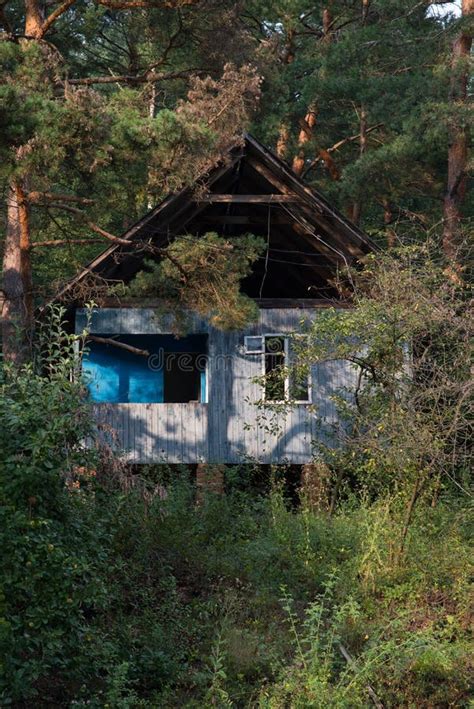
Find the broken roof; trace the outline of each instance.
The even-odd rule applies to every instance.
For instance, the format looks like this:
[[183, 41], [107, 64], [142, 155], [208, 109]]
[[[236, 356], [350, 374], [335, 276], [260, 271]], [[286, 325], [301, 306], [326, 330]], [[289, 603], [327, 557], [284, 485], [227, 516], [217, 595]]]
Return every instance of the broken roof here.
[[254, 138], [246, 134], [242, 145], [235, 147], [223, 163], [212, 169], [200, 182], [200, 190], [189, 186], [169, 196], [132, 226], [121, 238], [131, 244], [114, 243], [91, 262], [57, 294], [57, 299], [70, 302], [79, 284], [92, 274], [111, 282], [129, 282], [141, 269], [148, 253], [138, 245], [149, 243], [156, 247], [166, 247], [177, 235], [188, 234], [198, 236], [213, 230], [224, 236], [237, 236], [243, 233], [259, 234], [267, 241], [267, 254], [256, 263], [252, 273], [243, 283], [243, 290], [252, 297], [309, 298], [331, 298], [338, 297], [332, 282], [338, 269], [354, 264], [377, 247], [368, 236], [328, 202], [320, 192], [310, 187], [294, 174], [290, 167]]

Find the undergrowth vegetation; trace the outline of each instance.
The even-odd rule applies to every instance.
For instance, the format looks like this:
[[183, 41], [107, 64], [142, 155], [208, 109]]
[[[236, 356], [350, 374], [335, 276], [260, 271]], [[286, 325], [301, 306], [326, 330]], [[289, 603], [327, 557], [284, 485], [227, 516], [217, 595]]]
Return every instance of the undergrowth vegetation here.
[[[261, 472], [247, 469], [248, 489], [235, 485], [236, 470], [229, 472], [226, 496], [210, 495], [197, 507], [188, 469], [149, 468], [141, 479], [149, 494], [135, 487], [125, 493], [115, 482], [105, 479], [100, 468], [80, 467], [73, 482], [56, 490], [55, 509], [60, 502], [61, 513], [56, 515], [45, 496], [33, 506], [19, 466], [14, 472], [17, 496], [4, 507], [2, 525], [3, 570], [2, 669], [2, 706], [182, 707], [370, 707], [369, 686], [388, 707], [433, 707], [468, 706], [470, 669], [468, 585], [469, 581], [469, 509], [447, 494], [434, 508], [419, 506], [407, 542], [407, 553], [401, 566], [394, 563], [396, 541], [402, 522], [390, 497], [375, 502], [346, 500], [332, 517], [300, 505], [296, 510], [284, 493], [279, 469], [271, 472], [268, 492], [256, 493], [250, 481]], [[2, 496], [7, 492], [6, 479], [2, 479]]]

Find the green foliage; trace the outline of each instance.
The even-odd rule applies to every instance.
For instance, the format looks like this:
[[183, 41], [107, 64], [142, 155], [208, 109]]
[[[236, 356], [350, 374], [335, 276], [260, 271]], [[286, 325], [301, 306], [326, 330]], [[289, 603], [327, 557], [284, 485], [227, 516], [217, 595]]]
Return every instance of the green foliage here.
[[343, 359], [354, 368], [355, 397], [343, 388], [332, 393], [345, 424], [336, 434], [339, 445], [323, 446], [322, 451], [332, 466], [343, 471], [347, 478], [356, 477], [362, 487], [372, 494], [397, 489], [401, 495], [415, 487], [415, 496], [442, 480], [448, 486], [453, 482], [461, 484], [472, 457], [467, 443], [472, 411], [472, 381], [469, 373], [471, 320], [466, 289], [447, 280], [442, 268], [433, 257], [435, 251], [429, 243], [421, 247], [404, 247], [394, 255], [374, 255], [368, 258], [362, 270], [349, 274], [354, 290], [354, 307], [347, 309], [328, 309], [319, 314], [306, 339], [300, 339], [299, 366], [304, 374], [312, 363]]
[[211, 325], [220, 329], [241, 329], [257, 317], [258, 311], [255, 302], [240, 292], [241, 281], [250, 273], [252, 265], [263, 251], [264, 243], [261, 238], [248, 234], [233, 238], [225, 238], [212, 231], [199, 237], [183, 236], [177, 238], [164, 250], [162, 260], [157, 263], [147, 262], [147, 270], [140, 272], [124, 292], [139, 297], [154, 296], [163, 300], [163, 308], [174, 315], [183, 328], [187, 314], [191, 312], [207, 318]]
[[[446, 181], [448, 141], [454, 115], [463, 122], [467, 119], [461, 102], [452, 105], [449, 96], [451, 43], [462, 22], [446, 12], [440, 17], [429, 0], [415, 3], [411, 0], [380, 0], [376, 3], [350, 3], [340, 0], [312, 4], [298, 0], [271, 2], [252, 0], [249, 4], [249, 28], [260, 41], [260, 50], [264, 60], [265, 82], [260, 115], [255, 123], [255, 134], [274, 147], [284, 127], [287, 133], [285, 157], [290, 163], [299, 150], [298, 141], [302, 121], [310, 108], [315, 112], [316, 122], [304, 145], [306, 179], [324, 191], [345, 212], [356, 201], [361, 206], [363, 227], [370, 233], [384, 240], [390, 229], [397, 231], [403, 226], [403, 244], [419, 238], [412, 227], [437, 222], [440, 217], [440, 198]], [[320, 150], [328, 150], [338, 173], [331, 173], [320, 155]], [[368, 131], [363, 146], [359, 139], [363, 122]], [[466, 217], [472, 216], [472, 207], [466, 203]], [[388, 217], [390, 225], [384, 224], [384, 209]], [[323, 26], [325, 10], [328, 27]]]
[[[96, 502], [92, 482], [94, 474], [93, 460], [83, 445], [84, 437], [90, 433], [90, 419], [82, 401], [82, 390], [73, 377], [77, 365], [74, 353], [74, 338], [63, 338], [64, 349], [60, 355], [57, 347], [43, 342], [37, 362], [20, 370], [3, 367], [1, 374], [0, 414], [2, 418], [0, 445], [1, 454], [0, 479], [2, 618], [0, 695], [4, 704], [19, 699], [29, 700], [60, 691], [66, 680], [74, 682], [81, 675], [93, 638], [88, 636], [86, 616], [106, 606], [106, 589], [96, 569], [106, 563], [108, 554], [104, 547], [96, 544], [97, 533], [107, 539], [107, 516], [96, 517]], [[53, 673], [56, 679], [50, 691], [42, 682]], [[54, 316], [49, 326], [58, 335], [60, 328], [59, 320]], [[47, 369], [48, 377], [42, 375]]]

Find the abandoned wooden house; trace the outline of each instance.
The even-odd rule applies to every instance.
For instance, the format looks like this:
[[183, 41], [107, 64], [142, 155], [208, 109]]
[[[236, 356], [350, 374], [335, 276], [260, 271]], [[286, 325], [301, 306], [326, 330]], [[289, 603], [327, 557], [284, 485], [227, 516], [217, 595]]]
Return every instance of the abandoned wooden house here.
[[[264, 238], [267, 252], [255, 262], [251, 275], [242, 282], [242, 290], [257, 302], [260, 317], [242, 332], [219, 331], [195, 316], [187, 335], [177, 339], [166, 319], [158, 317], [152, 303], [115, 298], [106, 300], [93, 311], [90, 330], [99, 340], [91, 342], [83, 365], [99, 428], [133, 463], [233, 463], [251, 460], [266, 463], [302, 464], [312, 460], [313, 444], [338, 422], [332, 395], [340, 386], [352, 387], [355, 374], [344, 362], [327, 362], [313, 366], [307, 381], [294, 383], [288, 375], [278, 392], [269, 393], [257, 378], [290, 358], [290, 334], [301, 330], [302, 322], [317, 319], [322, 307], [344, 307], [332, 282], [339, 267], [352, 265], [375, 247], [368, 237], [338, 211], [320, 193], [306, 186], [286, 165], [250, 135], [243, 143], [231, 152], [227, 161], [206, 175], [206, 194], [188, 188], [170, 196], [147, 214], [123, 236], [131, 245], [113, 244], [86, 267], [59, 295], [68, 306], [77, 333], [86, 325], [86, 311], [77, 296], [78, 286], [93, 273], [110, 282], [130, 282], [143, 266], [144, 252], [136, 247], [143, 239], [165, 247], [177, 234], [201, 235], [212, 230], [228, 237], [251, 233]], [[256, 401], [292, 401], [280, 414], [277, 429], [262, 423], [265, 416]], [[100, 336], [148, 350], [150, 358], [138, 357], [125, 350], [99, 342]], [[181, 354], [186, 354], [186, 364], [183, 368]]]

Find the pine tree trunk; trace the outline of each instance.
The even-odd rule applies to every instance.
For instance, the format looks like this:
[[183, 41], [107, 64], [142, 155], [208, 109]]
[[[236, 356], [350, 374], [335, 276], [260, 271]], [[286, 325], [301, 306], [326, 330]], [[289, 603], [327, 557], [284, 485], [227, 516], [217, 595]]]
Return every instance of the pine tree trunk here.
[[305, 161], [305, 150], [304, 148], [305, 144], [311, 140], [313, 134], [313, 130], [316, 124], [317, 114], [315, 107], [310, 106], [305, 117], [300, 130], [298, 138], [298, 145], [299, 149], [293, 160], [292, 168], [297, 175], [301, 175], [304, 169]]
[[388, 199], [383, 199], [382, 203], [384, 212], [384, 223], [386, 228], [386, 232], [387, 244], [388, 248], [393, 248], [396, 244], [397, 237], [395, 232], [391, 226], [392, 219], [393, 217], [392, 212], [392, 208]]
[[323, 29], [324, 41], [331, 41], [331, 35], [333, 18], [332, 15], [331, 3], [329, 2], [327, 6], [323, 9], [322, 16], [322, 23]]
[[[309, 142], [312, 138], [317, 119], [317, 105], [310, 105], [301, 127], [298, 138], [298, 153], [293, 157], [292, 170], [300, 177], [305, 169], [305, 144]], [[333, 19], [330, 1], [322, 12], [322, 16], [323, 42], [332, 42], [332, 25]], [[325, 164], [333, 180], [339, 179], [339, 172], [332, 158], [326, 150], [319, 150], [318, 155]]]
[[[444, 200], [444, 215], [443, 250], [453, 274], [459, 276], [461, 269], [459, 258], [459, 250], [461, 238], [461, 206], [466, 192], [466, 167], [468, 156], [468, 148], [469, 134], [468, 127], [459, 122], [452, 128], [448, 153], [448, 171], [447, 188]], [[467, 28], [454, 40], [452, 56], [452, 71], [450, 99], [454, 104], [462, 104], [466, 102], [469, 73], [468, 63], [472, 44], [472, 32]], [[466, 17], [474, 13], [474, 0], [462, 0], [462, 16]]]
[[281, 123], [280, 125], [278, 137], [276, 147], [276, 153], [281, 159], [285, 159], [287, 155], [288, 151], [288, 143], [290, 138], [288, 125], [285, 123]]
[[42, 2], [38, 2], [38, 0], [25, 0], [25, 36], [30, 39], [39, 39], [42, 35], [42, 30], [45, 18], [44, 5]]
[[5, 300], [2, 313], [2, 342], [4, 360], [20, 364], [28, 355], [28, 344], [32, 326], [33, 317], [32, 278], [30, 254], [30, 237], [28, 211], [23, 185], [20, 180], [13, 180], [9, 188], [7, 198], [7, 221], [3, 263], [3, 287]]
[[[4, 296], [1, 322], [3, 358], [7, 361], [20, 365], [29, 355], [29, 345], [33, 322], [33, 299], [31, 259], [30, 252], [31, 245], [30, 238], [29, 211], [26, 197], [24, 180], [17, 177], [11, 180], [7, 195], [7, 219], [4, 249], [2, 277]], [[44, 3], [37, 0], [25, 0], [25, 17], [24, 34], [29, 41], [21, 41], [20, 46], [28, 47], [31, 40], [41, 39], [45, 17]], [[16, 155], [18, 164], [21, 162], [25, 149], [19, 148]]]
[[[359, 140], [360, 148], [359, 153], [361, 157], [365, 153], [367, 146], [367, 115], [366, 110], [362, 107], [360, 111], [359, 120]], [[354, 223], [358, 225], [360, 222], [362, 210], [362, 206], [359, 200], [352, 205], [349, 215]]]

